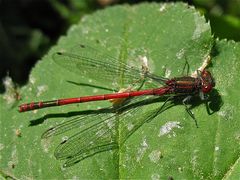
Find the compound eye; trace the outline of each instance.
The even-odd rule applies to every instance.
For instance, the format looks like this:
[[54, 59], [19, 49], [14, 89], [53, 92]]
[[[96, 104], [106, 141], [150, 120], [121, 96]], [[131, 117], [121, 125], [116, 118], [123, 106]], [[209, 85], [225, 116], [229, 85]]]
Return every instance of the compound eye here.
[[206, 84], [202, 86], [202, 91], [203, 93], [207, 93], [211, 91], [212, 90], [212, 86], [210, 85], [206, 85]]

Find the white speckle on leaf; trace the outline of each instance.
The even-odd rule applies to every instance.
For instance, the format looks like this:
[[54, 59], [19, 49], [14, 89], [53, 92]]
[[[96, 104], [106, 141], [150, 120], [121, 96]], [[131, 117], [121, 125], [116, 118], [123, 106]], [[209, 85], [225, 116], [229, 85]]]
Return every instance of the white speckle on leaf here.
[[142, 65], [148, 68], [148, 60], [146, 56], [141, 56], [140, 59], [142, 63]]
[[47, 91], [48, 87], [47, 85], [40, 85], [42, 86], [38, 86], [37, 89], [37, 97], [38, 97], [43, 93]]
[[42, 173], [42, 169], [40, 167], [38, 170], [39, 175], [40, 174]]
[[131, 131], [134, 127], [135, 126], [131, 123], [128, 123], [127, 126], [128, 131]]
[[143, 141], [138, 149], [136, 160], [137, 162], [141, 162], [139, 161], [143, 158], [144, 154], [148, 148], [148, 143], [147, 145], [146, 137], [144, 137]]
[[103, 129], [101, 129], [96, 132], [96, 136], [99, 138], [103, 136], [105, 132], [105, 130]]
[[82, 28], [82, 33], [86, 35], [87, 34], [89, 33], [89, 29], [85, 27], [86, 28]]
[[70, 138], [67, 136], [63, 136], [62, 138], [62, 142], [66, 141]]
[[111, 117], [110, 119], [106, 121], [108, 128], [111, 129], [113, 128], [115, 124], [114, 121], [111, 120]]
[[4, 144], [0, 143], [0, 152], [3, 148], [4, 150]]
[[235, 110], [235, 108], [230, 105], [226, 104], [223, 108], [220, 109], [222, 110], [216, 113], [224, 119], [227, 120], [232, 120], [233, 119], [233, 115]]
[[[102, 106], [97, 106], [97, 108], [98, 110], [102, 108]], [[90, 105], [89, 107], [91, 107]]]
[[149, 68], [150, 70], [149, 65], [149, 61], [147, 57], [148, 56], [138, 56], [139, 58], [137, 59], [139, 59], [141, 63], [142, 71], [143, 74], [149, 72]]
[[166, 68], [165, 73], [165, 77], [168, 78], [169, 78], [171, 74], [171, 70]]
[[18, 92], [18, 89], [12, 80], [12, 78], [8, 76], [6, 76], [3, 80], [4, 88], [5, 86], [5, 91], [3, 97], [3, 99], [5, 99], [7, 103], [7, 104], [11, 104], [15, 102], [20, 99], [20, 96]]
[[182, 59], [185, 53], [185, 51], [186, 50], [182, 49], [178, 52], [177, 53], [176, 55], [177, 59]]
[[46, 138], [47, 139], [42, 139], [41, 142], [41, 146], [43, 147], [43, 151], [47, 153], [49, 150], [50, 143], [50, 139]]
[[161, 157], [161, 151], [157, 150], [152, 151], [149, 155], [150, 156], [148, 156], [151, 161], [151, 162], [155, 163], [159, 163], [158, 162]]
[[11, 77], [7, 76], [3, 79], [3, 83], [5, 87], [13, 86], [13, 82]]
[[10, 168], [14, 168], [16, 164], [12, 161], [9, 161], [8, 164], [9, 169]]
[[239, 145], [240, 143], [240, 132], [237, 132], [234, 136], [238, 143]]
[[118, 85], [118, 84], [115, 79], [111, 84], [113, 87], [117, 87]]
[[105, 32], [109, 32], [109, 29], [105, 29]]
[[11, 154], [12, 162], [11, 160], [13, 166], [14, 163], [14, 167], [18, 162], [17, 153], [17, 148], [15, 144], [13, 147], [13, 149]]
[[73, 175], [72, 180], [79, 180], [79, 177], [75, 176], [74, 177]]
[[201, 22], [199, 21], [203, 21], [200, 19], [203, 17], [199, 17], [199, 14], [198, 13], [194, 13], [195, 29], [193, 33], [192, 39], [194, 40], [199, 38], [203, 32], [207, 31], [209, 28], [209, 23]]
[[163, 12], [166, 8], [166, 4], [162, 4], [159, 9], [160, 12]]
[[215, 147], [215, 151], [219, 151], [220, 148], [217, 146]]
[[197, 169], [197, 161], [198, 157], [197, 154], [199, 150], [194, 150], [193, 155], [190, 161], [191, 162], [193, 171], [196, 171]]
[[13, 146], [12, 154], [12, 158], [14, 158], [17, 154], [17, 147], [15, 146]]
[[162, 126], [161, 127], [158, 135], [159, 137], [170, 133], [173, 129], [174, 128], [181, 128], [180, 123], [181, 122], [172, 121], [174, 122], [168, 122]]
[[63, 166], [61, 166], [61, 171], [63, 171], [63, 172], [67, 169], [65, 165], [67, 164], [63, 164]]
[[88, 81], [89, 83], [93, 83], [91, 82], [94, 80], [90, 79]]
[[97, 93], [99, 90], [96, 88], [94, 88], [93, 91], [93, 93]]
[[159, 180], [160, 179], [160, 175], [156, 173], [155, 173], [151, 175], [151, 179], [154, 180]]
[[35, 84], [36, 80], [33, 76], [30, 76], [29, 82], [32, 84]]
[[182, 167], [178, 167], [178, 172], [182, 173], [183, 172], [183, 168]]

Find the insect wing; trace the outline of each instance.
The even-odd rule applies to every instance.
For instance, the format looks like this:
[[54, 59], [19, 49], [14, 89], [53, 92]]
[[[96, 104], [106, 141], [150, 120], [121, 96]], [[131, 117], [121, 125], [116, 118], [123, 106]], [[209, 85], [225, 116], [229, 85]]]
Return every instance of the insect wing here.
[[119, 78], [124, 77], [125, 83], [129, 84], [137, 82], [142, 78], [141, 74], [141, 70], [135, 67], [128, 65], [105, 53], [91, 47], [84, 45], [76, 45], [71, 51], [65, 52], [58, 52], [53, 55], [53, 59], [57, 64], [71, 72], [75, 72], [78, 75], [86, 77], [95, 80], [99, 83], [106, 85], [108, 87], [112, 88], [114, 84], [119, 84]]
[[[44, 137], [48, 137], [66, 132], [65, 131], [69, 131], [76, 127], [80, 128], [80, 131], [76, 133], [57, 147], [55, 151], [55, 155], [57, 159], [67, 159], [65, 166], [70, 166], [88, 157], [92, 156], [97, 153], [117, 148], [121, 145], [139, 128], [145, 123], [157, 116], [160, 112], [159, 106], [153, 108], [152, 110], [148, 111], [144, 114], [144, 110], [146, 104], [140, 104], [145, 101], [144, 97], [133, 98], [133, 99], [130, 103], [125, 106], [119, 108], [118, 111], [122, 111], [119, 115], [114, 113], [104, 113], [95, 115], [85, 116], [86, 117], [81, 116], [68, 121], [64, 124], [55, 127], [49, 130], [45, 133]], [[152, 102], [156, 101], [157, 104], [159, 97], [152, 97], [152, 99], [147, 99], [147, 101]], [[121, 137], [119, 137], [119, 128], [121, 132]]]

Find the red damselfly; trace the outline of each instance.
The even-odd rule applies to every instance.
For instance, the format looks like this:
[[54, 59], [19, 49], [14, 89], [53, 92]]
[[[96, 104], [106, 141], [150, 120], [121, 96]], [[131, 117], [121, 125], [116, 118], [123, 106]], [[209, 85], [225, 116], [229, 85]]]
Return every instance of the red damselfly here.
[[[100, 109], [98, 113], [77, 117], [55, 127], [49, 129], [43, 134], [43, 138], [45, 138], [71, 130], [76, 126], [80, 127], [80, 131], [68, 139], [63, 141], [58, 147], [55, 152], [55, 156], [60, 159], [68, 159], [64, 166], [69, 166], [85, 158], [100, 152], [119, 147], [119, 142], [113, 139], [115, 126], [114, 120], [117, 115], [121, 115], [119, 119], [127, 119], [127, 114], [137, 111], [138, 102], [148, 103], [147, 100], [136, 102], [133, 97], [139, 96], [143, 97], [150, 96], [156, 97], [155, 100], [159, 97], [166, 96], [166, 101], [173, 97], [181, 97], [185, 106], [187, 111], [196, 122], [194, 115], [189, 109], [187, 104], [191, 97], [199, 95], [202, 100], [206, 99], [207, 94], [211, 91], [215, 84], [214, 80], [210, 72], [204, 69], [209, 64], [205, 62], [204, 67], [196, 71], [196, 74], [192, 76], [184, 76], [168, 79], [150, 73], [147, 65], [143, 63], [140, 69], [119, 61], [106, 54], [84, 45], [79, 45], [70, 52], [58, 52], [53, 55], [54, 61], [61, 66], [70, 71], [74, 71], [79, 75], [86, 75], [99, 81], [109, 82], [110, 86], [114, 83], [115, 77], [119, 77], [124, 76], [127, 84], [137, 84], [137, 89], [128, 87], [122, 92], [90, 96], [54, 100], [28, 103], [19, 106], [19, 112], [31, 111], [32, 110], [56, 106], [94, 101], [109, 100], [113, 102], [113, 108]], [[155, 117], [161, 111], [162, 107], [155, 109], [153, 114], [150, 113], [142, 118], [139, 122], [135, 121], [125, 134], [126, 138], [130, 135], [144, 123]], [[155, 88], [140, 90], [146, 82], [151, 82]], [[102, 76], [94, 76], [94, 72], [98, 72]], [[123, 142], [127, 139], [124, 137]]]

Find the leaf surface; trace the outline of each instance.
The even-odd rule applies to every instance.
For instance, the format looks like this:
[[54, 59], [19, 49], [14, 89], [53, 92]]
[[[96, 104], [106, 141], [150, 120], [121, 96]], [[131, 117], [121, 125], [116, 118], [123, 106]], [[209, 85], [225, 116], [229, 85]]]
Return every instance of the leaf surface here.
[[[93, 71], [94, 76], [87, 73], [78, 75], [74, 69], [70, 73], [69, 68], [64, 68], [53, 61], [53, 54], [57, 52], [73, 52], [78, 44], [85, 44], [104, 54], [108, 54], [121, 64], [125, 63], [139, 67], [139, 57], [147, 57], [150, 71], [155, 74], [167, 77], [181, 76], [186, 59], [190, 66], [189, 73], [194, 72], [202, 63], [205, 57], [212, 52], [212, 65], [208, 68], [213, 72], [216, 82], [216, 87], [210, 99], [209, 107], [213, 113], [209, 115], [204, 104], [199, 99], [194, 101], [192, 110], [198, 121], [199, 129], [195, 126], [194, 122], [185, 110], [184, 106], [179, 103], [161, 113], [146, 124], [142, 115], [147, 114], [162, 106], [163, 101], [146, 106], [122, 121], [131, 127], [131, 123], [140, 123], [139, 128], [128, 137], [126, 142], [117, 149], [98, 153], [68, 168], [60, 168], [63, 161], [54, 159], [54, 150], [62, 140], [73, 135], [67, 132], [51, 139], [41, 139], [41, 134], [49, 128], [68, 121], [76, 116], [79, 112], [100, 107], [107, 107], [112, 104], [108, 102], [98, 102], [44, 109], [25, 113], [17, 113], [17, 107], [9, 105], [3, 97], [0, 98], [1, 130], [0, 134], [1, 140], [0, 144], [1, 162], [0, 167], [2, 175], [20, 178], [37, 178], [41, 179], [48, 178], [78, 178], [99, 179], [120, 178], [165, 179], [171, 177], [181, 179], [223, 179], [233, 179], [237, 176], [239, 168], [240, 137], [239, 107], [238, 95], [239, 89], [239, 69], [240, 45], [234, 42], [220, 41], [212, 39], [210, 27], [203, 17], [193, 8], [181, 3], [171, 4], [157, 4], [153, 3], [134, 6], [117, 6], [100, 11], [85, 17], [78, 24], [71, 27], [66, 36], [61, 38], [56, 46], [52, 48], [46, 56], [33, 68], [27, 85], [21, 88], [20, 92], [21, 100], [18, 104], [34, 101], [108, 93], [111, 91], [99, 87], [109, 87], [112, 83], [95, 80], [102, 75], [101, 71]], [[116, 80], [118, 85], [111, 88], [116, 89], [125, 86], [127, 81], [121, 72]], [[120, 124], [117, 130], [119, 141], [125, 137], [124, 124]], [[100, 59], [106, 63], [110, 63], [109, 59]], [[77, 132], [79, 128], [74, 128], [73, 134]], [[21, 131], [21, 138], [17, 135]], [[80, 64], [75, 68], [81, 68]]]

